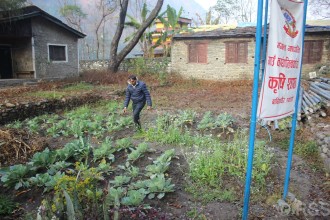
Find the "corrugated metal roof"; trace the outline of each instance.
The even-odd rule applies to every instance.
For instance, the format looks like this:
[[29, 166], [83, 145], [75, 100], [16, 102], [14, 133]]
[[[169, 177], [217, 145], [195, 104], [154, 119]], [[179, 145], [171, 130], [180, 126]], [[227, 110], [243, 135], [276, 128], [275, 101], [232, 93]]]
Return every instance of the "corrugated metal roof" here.
[[80, 32], [64, 23], [60, 20], [44, 11], [36, 6], [27, 6], [16, 11], [16, 13], [12, 13], [12, 14], [7, 11], [1, 11], [0, 14], [0, 23], [11, 22], [11, 21], [28, 19], [29, 18], [40, 16], [60, 26], [76, 35], [80, 38], [84, 38], [86, 35]]

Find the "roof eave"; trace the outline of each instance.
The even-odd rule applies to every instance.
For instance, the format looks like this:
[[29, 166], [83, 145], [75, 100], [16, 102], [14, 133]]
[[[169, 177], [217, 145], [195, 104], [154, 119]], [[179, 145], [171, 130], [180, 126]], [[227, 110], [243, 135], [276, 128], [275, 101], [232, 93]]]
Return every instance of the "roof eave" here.
[[0, 23], [2, 23], [12, 21], [22, 20], [34, 17], [40, 16], [60, 26], [74, 34], [79, 38], [83, 38], [87, 36], [86, 35], [76, 30], [65, 24], [60, 20], [48, 14], [41, 11], [36, 11], [30, 13], [17, 16], [3, 19], [0, 19]]
[[255, 35], [254, 34], [248, 35], [241, 35], [237, 34], [239, 35], [225, 35], [219, 36], [215, 35], [205, 36], [174, 36], [173, 39], [178, 40], [183, 40], [200, 39], [216, 39], [233, 38], [248, 38], [255, 37]]

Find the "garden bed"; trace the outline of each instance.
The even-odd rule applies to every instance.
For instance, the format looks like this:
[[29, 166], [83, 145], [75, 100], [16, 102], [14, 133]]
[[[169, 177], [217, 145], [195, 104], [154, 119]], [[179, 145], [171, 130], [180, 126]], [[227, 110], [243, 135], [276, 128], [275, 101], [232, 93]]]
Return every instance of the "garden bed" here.
[[[105, 213], [110, 219], [118, 215], [124, 219], [240, 219], [244, 185], [249, 121], [252, 85], [250, 81], [220, 82], [189, 80], [174, 78], [165, 86], [159, 87], [153, 79], [145, 79], [150, 88], [155, 110], [150, 112], [143, 111], [142, 118], [144, 133], [135, 133], [132, 126], [131, 115], [121, 115], [122, 93], [116, 93], [125, 89], [125, 80], [113, 86], [105, 83], [89, 89], [90, 94], [103, 97], [103, 101], [66, 111], [59, 111], [54, 114], [38, 116], [2, 126], [1, 131], [5, 132], [0, 142], [7, 144], [17, 140], [29, 146], [36, 140], [40, 141], [38, 153], [26, 155], [25, 160], [10, 161], [5, 164], [33, 163], [29, 165], [39, 166], [36, 173], [30, 173], [22, 179], [22, 186], [2, 180], [0, 193], [8, 191], [19, 205], [15, 214], [8, 214], [6, 218], [17, 219], [17, 212], [22, 216], [35, 218], [39, 209], [39, 215], [50, 217], [55, 215], [57, 211], [65, 219], [70, 207], [62, 205], [72, 202], [76, 217], [87, 219], [103, 218]], [[254, 171], [249, 215], [251, 219], [287, 217], [293, 219], [303, 219], [310, 216], [303, 213], [285, 215], [274, 208], [282, 193], [286, 164], [286, 154], [290, 131], [285, 129], [281, 131], [272, 130], [268, 131], [258, 126]], [[322, 123], [328, 124], [328, 118], [315, 118], [313, 122], [302, 124], [301, 130], [297, 131], [295, 153], [292, 166], [290, 190], [307, 205], [314, 202], [318, 205], [323, 201], [329, 201], [329, 179], [320, 160], [315, 135], [319, 131], [325, 133], [316, 125]], [[55, 176], [49, 169], [58, 162], [57, 167], [62, 176], [51, 184], [43, 185], [35, 179], [46, 173]], [[157, 181], [165, 185], [162, 189], [152, 188], [152, 181]], [[75, 149], [66, 151], [75, 153], [68, 158], [64, 157], [63, 149], [70, 148]], [[15, 92], [7, 92], [8, 103], [15, 99]], [[59, 198], [59, 203], [53, 203], [49, 197]], [[143, 181], [139, 187], [135, 189], [137, 181]], [[107, 210], [96, 204], [103, 204], [107, 206]], [[63, 89], [55, 89], [60, 95]], [[118, 198], [110, 197], [118, 192]], [[273, 138], [269, 142], [269, 132]], [[48, 156], [49, 160], [39, 160]], [[92, 182], [85, 182], [88, 177]], [[72, 184], [79, 188], [72, 189]], [[85, 186], [83, 191], [79, 186]], [[78, 202], [83, 207], [76, 206]], [[146, 208], [147, 203], [152, 208]], [[54, 164], [49, 164], [52, 159]], [[27, 181], [31, 186], [26, 186]]]

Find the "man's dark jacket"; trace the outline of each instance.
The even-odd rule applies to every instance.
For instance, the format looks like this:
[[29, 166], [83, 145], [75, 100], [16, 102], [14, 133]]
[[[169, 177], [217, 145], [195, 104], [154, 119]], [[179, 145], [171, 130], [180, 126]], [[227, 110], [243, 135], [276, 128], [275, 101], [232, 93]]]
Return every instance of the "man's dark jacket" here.
[[137, 84], [134, 86], [129, 83], [129, 84], [126, 90], [126, 96], [124, 104], [124, 107], [128, 107], [130, 101], [131, 99], [133, 103], [144, 102], [146, 101], [148, 105], [148, 106], [152, 106], [152, 103], [150, 94], [147, 88], [145, 83], [141, 81], [137, 81]]

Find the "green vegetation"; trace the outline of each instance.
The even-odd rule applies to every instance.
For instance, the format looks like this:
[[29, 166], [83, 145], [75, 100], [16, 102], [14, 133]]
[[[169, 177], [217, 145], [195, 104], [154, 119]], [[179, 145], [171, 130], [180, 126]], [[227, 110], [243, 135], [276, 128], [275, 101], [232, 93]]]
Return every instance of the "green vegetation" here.
[[0, 194], [0, 216], [5, 216], [10, 214], [17, 208], [18, 204], [14, 202], [14, 201], [11, 197], [4, 195]]
[[67, 93], [65, 92], [57, 91], [53, 90], [55, 91], [40, 91], [28, 93], [27, 95], [33, 97], [49, 99], [60, 99], [66, 96]]
[[[245, 170], [247, 158], [248, 144], [248, 138], [247, 131], [241, 130], [236, 132], [232, 141], [224, 142], [206, 135], [202, 136], [198, 134], [191, 134], [188, 128], [183, 130], [178, 127], [181, 123], [181, 117], [166, 114], [158, 116], [155, 126], [149, 128], [144, 134], [147, 140], [160, 142], [166, 144], [176, 144], [186, 148], [185, 156], [189, 166], [188, 176], [192, 179], [187, 189], [198, 197], [208, 201], [215, 199], [222, 199], [231, 201], [238, 198], [232, 186], [241, 186], [244, 182]], [[254, 183], [253, 187], [257, 190], [264, 191], [266, 183], [265, 180], [271, 169], [273, 153], [266, 148], [263, 142], [257, 142], [255, 148], [255, 153], [253, 179]], [[197, 128], [201, 128], [201, 124], [205, 130], [210, 128], [223, 130], [232, 125], [234, 121], [233, 117], [227, 113], [218, 115], [215, 120], [211, 120], [211, 112], [207, 112], [200, 123], [197, 123]], [[181, 116], [187, 114], [180, 112]]]
[[[148, 158], [153, 161], [142, 166], [138, 163], [152, 150], [147, 142], [156, 142], [160, 144], [170, 144], [181, 148], [188, 165], [186, 176], [187, 181], [186, 190], [192, 194], [197, 200], [208, 202], [216, 200], [232, 202], [240, 199], [239, 188], [243, 185], [244, 181], [248, 144], [247, 131], [240, 129], [233, 133], [231, 140], [220, 140], [218, 136], [210, 134], [206, 135], [206, 131], [222, 133], [231, 129], [236, 121], [229, 113], [223, 113], [213, 116], [212, 112], [205, 113], [201, 120], [197, 120], [197, 113], [192, 110], [182, 110], [175, 114], [164, 114], [158, 116], [155, 123], [149, 126], [145, 132], [133, 137], [128, 136], [114, 139], [111, 134], [115, 131], [123, 130], [132, 125], [132, 120], [130, 116], [124, 117], [118, 113], [119, 104], [115, 102], [100, 102], [98, 106], [83, 106], [72, 111], [68, 111], [60, 115], [46, 115], [26, 120], [20, 123], [15, 122], [11, 126], [26, 128], [37, 134], [71, 139], [63, 148], [54, 150], [46, 149], [33, 155], [29, 162], [1, 169], [1, 181], [4, 187], [22, 189], [35, 187], [43, 188], [44, 192], [54, 191], [54, 198], [44, 198], [43, 205], [47, 210], [37, 215], [43, 218], [52, 218], [58, 212], [62, 217], [79, 218], [87, 215], [93, 219], [119, 216], [121, 209], [128, 206], [133, 209], [142, 206], [149, 199], [162, 199], [167, 193], [175, 191], [174, 185], [167, 173], [171, 167], [172, 158], [175, 157], [175, 149], [166, 150], [155, 158]], [[257, 142], [255, 148], [254, 168], [252, 189], [261, 193], [265, 192], [265, 181], [271, 169], [273, 153], [266, 148], [263, 142]], [[190, 215], [197, 219], [203, 215], [194, 213], [192, 209]], [[311, 147], [304, 150], [305, 155], [313, 151]], [[140, 143], [136, 144], [133, 138], [138, 138]], [[103, 182], [109, 183], [106, 187]]]

